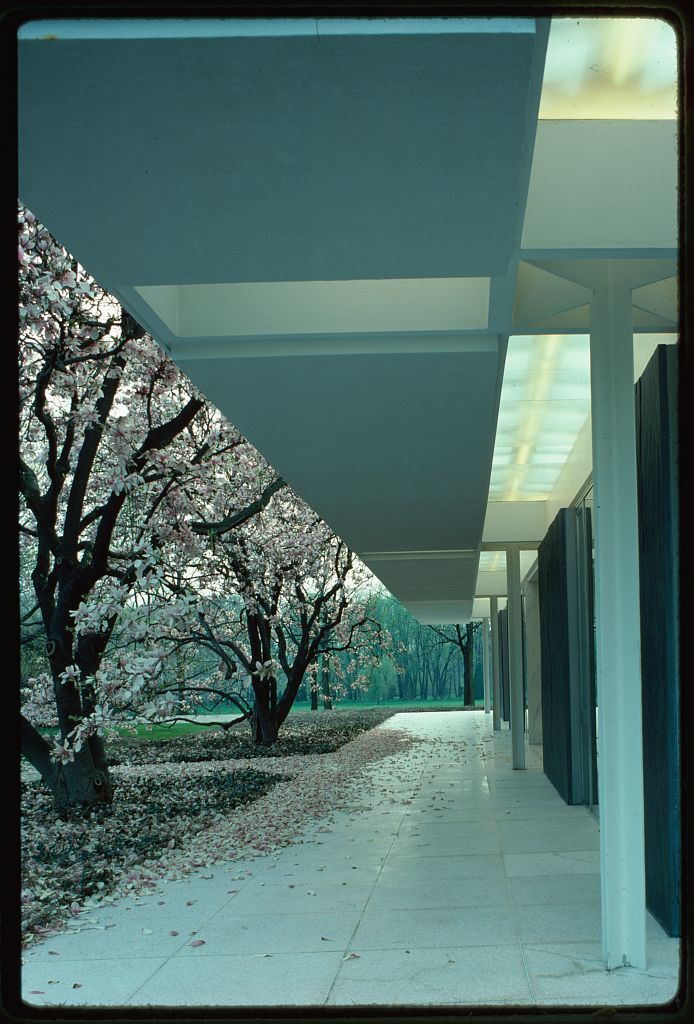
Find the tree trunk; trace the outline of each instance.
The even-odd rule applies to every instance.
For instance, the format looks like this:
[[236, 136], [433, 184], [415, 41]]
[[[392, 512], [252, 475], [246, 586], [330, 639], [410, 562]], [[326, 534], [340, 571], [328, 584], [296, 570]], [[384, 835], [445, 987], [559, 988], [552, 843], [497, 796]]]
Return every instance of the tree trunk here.
[[97, 803], [112, 803], [113, 793], [110, 777], [106, 766], [100, 767], [95, 763], [90, 746], [86, 744], [76, 755], [74, 761], [58, 766], [55, 785], [52, 789], [57, 811], [62, 816], [75, 807], [90, 807]]
[[323, 705], [324, 710], [333, 710], [330, 684], [329, 669], [329, 660], [324, 654], [322, 659], [321, 686]]
[[463, 652], [464, 660], [464, 702], [465, 706], [474, 706], [473, 671], [473, 646], [474, 626], [469, 621], [466, 625], [466, 638]]
[[21, 716], [21, 753], [37, 771], [52, 794], [58, 814], [64, 818], [68, 811], [76, 807], [88, 807], [98, 803], [111, 803], [113, 798], [113, 788], [104, 755], [103, 745], [98, 737], [91, 738], [76, 755], [73, 762], [58, 764], [51, 759], [49, 744], [33, 725]]
[[[80, 750], [75, 752], [73, 761], [58, 764], [51, 759], [51, 745], [29, 722], [23, 719], [21, 731], [22, 753], [38, 772], [53, 795], [57, 812], [63, 818], [71, 808], [92, 806], [99, 803], [111, 803], [113, 799], [113, 786], [106, 759], [103, 739], [95, 735], [89, 737]], [[92, 688], [74, 679], [60, 681], [60, 675], [67, 666], [74, 663], [78, 666], [83, 680], [98, 668], [108, 634], [84, 634], [73, 649], [72, 631], [65, 625], [68, 601], [54, 614], [47, 644], [61, 738], [63, 743], [77, 724], [94, 709], [95, 702]]]
[[252, 726], [255, 744], [263, 746], [269, 746], [276, 742], [278, 737], [279, 727], [276, 702], [272, 697], [271, 681], [253, 676], [252, 683], [255, 696], [252, 719]]

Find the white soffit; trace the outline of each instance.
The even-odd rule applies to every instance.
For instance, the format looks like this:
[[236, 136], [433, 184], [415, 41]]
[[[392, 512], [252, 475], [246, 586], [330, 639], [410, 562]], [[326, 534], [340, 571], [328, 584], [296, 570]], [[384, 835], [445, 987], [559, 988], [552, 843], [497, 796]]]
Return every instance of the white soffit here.
[[491, 614], [490, 601], [488, 598], [483, 598], [475, 597], [470, 618], [474, 620], [485, 618], [489, 618]]
[[[503, 550], [495, 551], [481, 551], [479, 561], [479, 572], [506, 572], [506, 552]], [[521, 577], [527, 572], [534, 562], [537, 556], [536, 550], [521, 550], [519, 554]]]
[[508, 586], [506, 572], [500, 571], [481, 571], [478, 573], [475, 592], [477, 596], [498, 597], [507, 595]]
[[521, 260], [518, 265], [515, 299], [513, 311], [513, 326], [533, 323], [543, 320], [549, 316], [583, 309], [591, 300], [591, 291], [585, 286], [560, 277], [529, 262]]
[[545, 500], [490, 500], [487, 506], [482, 540], [484, 544], [502, 544], [506, 542], [519, 542], [536, 543], [541, 540], [547, 529]]
[[473, 598], [471, 597], [463, 601], [435, 601], [407, 602], [406, 606], [415, 619], [422, 624], [462, 624], [468, 621], [472, 616]]
[[465, 601], [474, 590], [478, 560], [478, 551], [389, 552], [362, 552], [359, 557], [368, 567], [405, 605], [426, 601]]
[[635, 382], [641, 376], [657, 347], [662, 344], [674, 345], [678, 343], [678, 335], [673, 333], [668, 334], [662, 333], [640, 333], [634, 335], [634, 376]]
[[[506, 330], [489, 331], [490, 278], [508, 281], [519, 240], [547, 31], [543, 19], [339, 19], [62, 21], [21, 32], [19, 66], [21, 199], [104, 286], [113, 292], [172, 353], [177, 363], [298, 492], [356, 552], [392, 553], [391, 560], [373, 561], [419, 621], [457, 622], [469, 617], [486, 504]], [[401, 558], [402, 553], [463, 550], [466, 558]], [[71, 95], [70, 116], [65, 116], [64, 96]]]
[[249, 356], [243, 359], [180, 359], [178, 364], [204, 394], [238, 427], [287, 481], [357, 553], [474, 549], [479, 545], [486, 504], [500, 366], [496, 344], [485, 351], [378, 353], [334, 355], [325, 352], [302, 356], [290, 351], [273, 359]]
[[540, 119], [674, 119], [677, 115], [677, 40], [673, 27], [662, 19], [621, 17], [573, 18], [553, 17], [550, 28], [539, 114]]
[[299, 281], [198, 285], [143, 286], [135, 289], [176, 338], [330, 334], [334, 333], [426, 331], [454, 331], [486, 328], [488, 323], [490, 279], [486, 278], [423, 279], [330, 281]]
[[[499, 596], [506, 595], [508, 587], [506, 565], [506, 553], [502, 551], [483, 551], [480, 556], [480, 560], [475, 592], [477, 596]], [[520, 550], [519, 555], [521, 581], [534, 565], [537, 558], [537, 550]]]
[[677, 126], [674, 120], [559, 120], [538, 122], [522, 240], [523, 250], [581, 249], [614, 251], [660, 249], [675, 252], [677, 244]]
[[[517, 333], [552, 333], [553, 329], [560, 332], [588, 333], [590, 326], [591, 277], [595, 278], [600, 261], [593, 261], [591, 267], [592, 273], [584, 277], [581, 272], [586, 261], [560, 260], [530, 262], [523, 260], [519, 261], [513, 313], [513, 327]], [[653, 329], [671, 330], [678, 320], [678, 275], [668, 276], [676, 266], [675, 260], [646, 260], [633, 258], [621, 264], [617, 276], [626, 283], [639, 285], [632, 290], [633, 325], [635, 331], [647, 331]], [[641, 273], [645, 267], [647, 284], [642, 284]], [[573, 271], [577, 271], [575, 281], [570, 277]]]
[[[307, 19], [251, 30], [249, 20], [180, 21], [157, 37], [159, 22], [141, 28], [89, 19], [50, 23], [32, 34], [23, 30], [19, 48], [20, 198], [106, 287], [306, 281], [486, 277], [508, 273], [527, 176], [529, 120], [545, 38], [533, 19], [441, 18], [435, 19]], [[46, 173], [45, 152], [52, 154], [50, 175]], [[64, 96], [70, 95], [70, 117], [65, 116]]]
[[639, 287], [632, 291], [632, 303], [635, 308], [635, 316], [638, 316], [637, 310], [642, 310], [655, 315], [664, 320], [676, 325], [678, 321], [678, 277], [674, 276]]

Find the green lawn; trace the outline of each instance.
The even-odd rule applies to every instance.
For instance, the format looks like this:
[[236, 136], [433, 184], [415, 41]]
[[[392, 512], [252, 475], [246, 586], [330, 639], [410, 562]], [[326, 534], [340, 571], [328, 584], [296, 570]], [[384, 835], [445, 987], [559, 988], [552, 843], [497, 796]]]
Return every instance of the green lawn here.
[[[400, 711], [439, 710], [452, 710], [464, 707], [462, 699], [450, 699], [438, 701], [402, 701], [396, 699], [382, 701], [378, 703], [344, 700], [337, 703], [334, 708], [338, 711], [342, 709], [353, 711], [376, 708], [389, 709]], [[125, 729], [119, 731], [124, 737], [146, 741], [173, 738], [187, 734], [197, 733], [207, 730], [214, 731], [214, 727], [184, 722], [149, 726], [141, 724], [137, 725], [135, 734]], [[310, 711], [310, 702], [295, 701], [290, 713], [304, 713]], [[237, 715], [236, 709], [217, 709], [213, 714], [223, 717]], [[57, 728], [40, 729], [44, 735], [57, 734]], [[483, 706], [483, 699], [475, 701], [477, 707]], [[323, 712], [322, 703], [318, 713]], [[238, 729], [248, 728], [240, 725]]]
[[[346, 699], [339, 701], [336, 706], [338, 708], [348, 708], [353, 711], [362, 708], [393, 708], [401, 711], [418, 710], [424, 708], [431, 710], [437, 709], [444, 710], [460, 709], [464, 707], [463, 699], [453, 698], [441, 700], [419, 700], [405, 701], [397, 699], [385, 700], [379, 702], [353, 701]], [[310, 702], [295, 701], [291, 711], [303, 711], [310, 710]], [[484, 699], [478, 699], [475, 703], [477, 707], [484, 707]]]
[[[149, 740], [165, 739], [190, 733], [197, 733], [212, 727], [184, 722], [164, 724], [149, 726], [142, 724], [135, 725], [136, 733], [132, 734], [131, 730], [119, 729], [117, 733], [126, 738]], [[57, 735], [59, 731], [56, 727], [50, 728], [40, 728], [39, 731], [44, 735]]]

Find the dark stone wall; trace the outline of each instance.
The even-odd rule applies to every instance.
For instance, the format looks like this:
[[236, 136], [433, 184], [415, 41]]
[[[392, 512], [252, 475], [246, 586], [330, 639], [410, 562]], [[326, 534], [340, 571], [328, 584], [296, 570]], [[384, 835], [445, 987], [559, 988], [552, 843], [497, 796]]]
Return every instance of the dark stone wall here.
[[660, 345], [636, 385], [636, 415], [639, 509], [642, 689], [643, 712], [645, 845], [647, 906], [669, 935], [680, 935], [680, 792], [678, 611], [677, 433], [676, 429], [677, 349], [673, 346]]
[[570, 703], [571, 657], [569, 638], [569, 607], [567, 594], [566, 533], [566, 513], [571, 510], [562, 509], [555, 518], [538, 550], [538, 570], [541, 637], [541, 677], [543, 756], [544, 772], [566, 802], [574, 802], [571, 755], [572, 749]]
[[499, 666], [500, 682], [500, 716], [501, 720], [508, 723], [510, 719], [510, 689], [509, 666], [508, 627], [508, 612], [506, 608], [498, 612], [499, 628], [499, 640], [500, 662]]

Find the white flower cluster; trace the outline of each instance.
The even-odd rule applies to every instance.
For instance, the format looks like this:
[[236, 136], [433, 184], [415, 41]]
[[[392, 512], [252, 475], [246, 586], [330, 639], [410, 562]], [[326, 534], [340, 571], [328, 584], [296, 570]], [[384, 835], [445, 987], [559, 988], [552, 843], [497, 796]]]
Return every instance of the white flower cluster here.
[[22, 687], [22, 698], [21, 709], [22, 713], [31, 723], [40, 728], [48, 728], [58, 726], [58, 721], [52, 679], [47, 673], [41, 673], [34, 677], [30, 677]]
[[260, 679], [264, 679], [273, 677], [279, 672], [280, 668], [278, 663], [271, 659], [264, 662], [256, 661], [254, 667], [254, 674]]
[[75, 634], [80, 635], [85, 633], [105, 631], [108, 627], [109, 618], [120, 613], [127, 595], [126, 588], [115, 583], [108, 583], [103, 588], [99, 596], [93, 594], [88, 601], [81, 602], [76, 610], [72, 612]]

